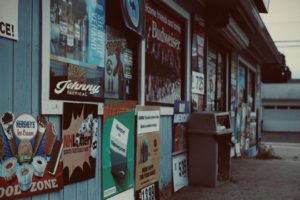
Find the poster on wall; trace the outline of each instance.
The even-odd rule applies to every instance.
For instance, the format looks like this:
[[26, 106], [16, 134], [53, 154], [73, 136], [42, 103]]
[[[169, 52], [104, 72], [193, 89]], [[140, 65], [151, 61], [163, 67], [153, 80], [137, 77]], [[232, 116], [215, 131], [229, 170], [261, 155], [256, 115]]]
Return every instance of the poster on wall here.
[[61, 140], [59, 140], [54, 123], [50, 121], [48, 122], [42, 114], [35, 118], [31, 115], [26, 113], [21, 114], [15, 118], [14, 114], [10, 112], [6, 112], [1, 116], [0, 123], [0, 199], [10, 199], [23, 198], [29, 196], [56, 191], [62, 189], [64, 185], [63, 183], [61, 155], [63, 145]]
[[132, 30], [141, 36], [144, 37], [145, 31], [145, 20], [144, 16], [145, 10], [145, 0], [130, 0], [132, 1], [125, 0], [121, 0], [121, 5], [123, 17], [124, 22], [126, 27]]
[[79, 0], [75, 1], [59, 0], [51, 0], [50, 7], [51, 36], [50, 43], [50, 99], [59, 100], [93, 101], [98, 101], [104, 98], [104, 78], [105, 34], [105, 1], [91, 1]]
[[193, 71], [192, 74], [192, 93], [197, 94], [205, 95], [204, 94], [204, 74], [202, 73], [197, 72]]
[[[135, 119], [135, 111], [136, 101], [109, 100], [105, 100], [103, 119], [103, 132], [102, 155], [102, 176], [103, 198], [106, 199], [117, 195], [134, 187], [134, 141]], [[126, 199], [133, 199], [133, 192], [131, 197]]]
[[186, 124], [188, 120], [190, 113], [190, 103], [187, 101], [180, 101], [176, 100], [174, 106], [174, 115], [172, 136], [172, 154], [175, 155], [179, 153], [185, 152], [187, 147], [187, 139]]
[[237, 65], [233, 58], [232, 57], [231, 66], [231, 95], [230, 100], [231, 98], [231, 105], [230, 103], [231, 109], [231, 111], [234, 112], [235, 112], [235, 111], [237, 107]]
[[19, 0], [1, 0], [0, 3], [0, 37], [8, 38], [9, 39], [18, 40], [18, 18], [19, 4]]
[[98, 105], [86, 104], [64, 103], [63, 114], [63, 129], [62, 133], [63, 145], [63, 151], [62, 155], [63, 161], [63, 175], [64, 185], [71, 184], [90, 179], [95, 177], [96, 161], [97, 144], [98, 130], [98, 121], [97, 117], [98, 109]]
[[182, 153], [182, 154], [177, 155], [172, 159], [173, 165], [173, 180], [174, 192], [175, 192], [184, 187], [188, 185], [188, 172], [187, 159], [187, 155], [186, 153]]
[[143, 107], [138, 107], [137, 116], [137, 137], [136, 150], [135, 183], [135, 195], [136, 199], [140, 200], [149, 199], [157, 200], [159, 195], [158, 183], [159, 179], [160, 155], [160, 107], [155, 107], [145, 106]]
[[129, 99], [132, 91], [130, 91], [132, 82], [132, 51], [127, 48], [127, 42], [124, 33], [117, 30], [111, 27], [107, 26], [106, 31], [107, 31], [106, 36], [106, 50], [105, 73], [105, 98], [124, 99]]
[[182, 57], [183, 26], [179, 22], [153, 3], [147, 2], [145, 7], [146, 13], [146, 68], [145, 87], [146, 89], [145, 94], [146, 102], [151, 103], [155, 103], [174, 104], [174, 100], [180, 100], [181, 98], [182, 83], [181, 76], [183, 55]]
[[192, 45], [192, 71], [195, 71], [200, 73], [204, 73], [204, 65], [203, 61], [204, 57], [204, 53], [205, 35], [205, 25], [204, 20], [196, 16], [194, 16], [193, 21], [193, 26]]

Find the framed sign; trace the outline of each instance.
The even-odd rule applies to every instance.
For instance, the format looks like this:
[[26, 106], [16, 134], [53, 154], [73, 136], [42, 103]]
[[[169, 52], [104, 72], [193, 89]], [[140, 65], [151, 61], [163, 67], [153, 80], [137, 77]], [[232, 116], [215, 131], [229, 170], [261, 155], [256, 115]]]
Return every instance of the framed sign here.
[[[105, 52], [105, 1], [90, 1], [76, 0], [72, 1], [62, 0], [46, 0], [42, 2], [42, 15], [43, 21], [42, 34], [42, 81], [42, 113], [49, 114], [63, 114], [62, 103], [67, 101], [96, 102], [103, 101], [104, 95], [104, 74]], [[100, 110], [103, 106], [102, 104], [99, 106]]]
[[183, 38], [183, 25], [178, 20], [174, 18], [157, 5], [149, 2], [147, 2], [145, 7], [146, 23], [146, 64], [145, 87], [145, 102], [151, 104], [151, 103], [174, 104], [175, 100], [181, 100], [182, 82], [181, 77], [183, 54], [183, 46], [182, 42]]

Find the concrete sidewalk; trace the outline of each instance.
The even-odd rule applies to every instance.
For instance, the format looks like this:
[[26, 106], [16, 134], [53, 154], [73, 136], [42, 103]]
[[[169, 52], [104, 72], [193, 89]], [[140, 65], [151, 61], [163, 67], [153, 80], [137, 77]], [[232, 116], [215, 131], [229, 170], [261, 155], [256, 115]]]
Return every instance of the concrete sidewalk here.
[[174, 194], [167, 200], [300, 200], [300, 161], [290, 160], [262, 160], [232, 159], [231, 174], [231, 181], [216, 188], [208, 188], [197, 186], [189, 186]]

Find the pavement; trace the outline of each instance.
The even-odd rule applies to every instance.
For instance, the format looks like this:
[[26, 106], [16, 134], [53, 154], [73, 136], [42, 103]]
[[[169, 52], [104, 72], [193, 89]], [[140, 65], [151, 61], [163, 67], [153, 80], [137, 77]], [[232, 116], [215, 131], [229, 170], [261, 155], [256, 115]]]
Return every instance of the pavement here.
[[168, 200], [300, 200], [300, 133], [296, 134], [274, 133], [263, 133], [261, 144], [265, 145], [269, 148], [272, 147], [274, 155], [279, 156], [281, 159], [267, 160], [263, 160], [240, 158], [235, 158], [231, 159], [231, 177], [229, 181], [215, 188], [209, 188], [201, 186], [188, 186], [173, 194]]

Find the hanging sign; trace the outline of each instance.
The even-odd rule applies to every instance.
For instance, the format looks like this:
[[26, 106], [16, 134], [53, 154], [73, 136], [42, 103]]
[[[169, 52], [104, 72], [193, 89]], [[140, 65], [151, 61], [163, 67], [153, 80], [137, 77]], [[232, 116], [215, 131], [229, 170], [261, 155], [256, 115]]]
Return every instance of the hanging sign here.
[[18, 13], [19, 1], [17, 0], [1, 0], [0, 3], [0, 36], [3, 37], [15, 40], [18, 40]]
[[123, 17], [126, 27], [132, 30], [137, 33], [141, 36], [144, 37], [145, 31], [144, 10], [145, 12], [145, 0], [119, 0], [121, 1], [121, 5]]

